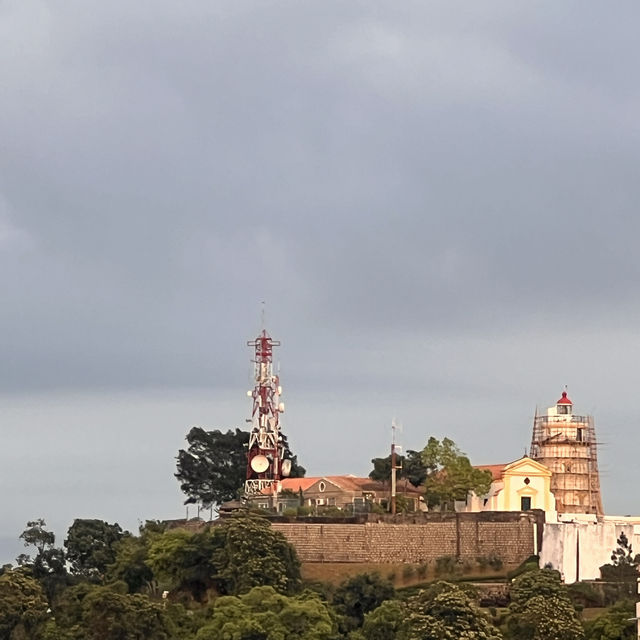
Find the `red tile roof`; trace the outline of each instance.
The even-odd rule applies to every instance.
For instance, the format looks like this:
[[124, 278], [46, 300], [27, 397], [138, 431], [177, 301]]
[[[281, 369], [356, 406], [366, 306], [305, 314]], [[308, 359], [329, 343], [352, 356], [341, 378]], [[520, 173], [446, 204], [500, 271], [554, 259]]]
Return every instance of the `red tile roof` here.
[[496, 464], [494, 465], [474, 465], [474, 468], [481, 470], [486, 470], [491, 472], [493, 481], [500, 480], [502, 477], [504, 469], [508, 464]]
[[[286, 478], [281, 480], [281, 490], [290, 490], [298, 493], [300, 489], [304, 492], [317, 482], [324, 480], [333, 484], [345, 491], [388, 491], [389, 487], [385, 484], [367, 477], [358, 477], [351, 475], [333, 475], [329, 476], [322, 476], [299, 478]], [[407, 483], [406, 489], [403, 481], [399, 481], [397, 487], [398, 493], [416, 493], [421, 494], [422, 492], [410, 483]], [[261, 492], [266, 495], [271, 493], [270, 488], [266, 488]]]

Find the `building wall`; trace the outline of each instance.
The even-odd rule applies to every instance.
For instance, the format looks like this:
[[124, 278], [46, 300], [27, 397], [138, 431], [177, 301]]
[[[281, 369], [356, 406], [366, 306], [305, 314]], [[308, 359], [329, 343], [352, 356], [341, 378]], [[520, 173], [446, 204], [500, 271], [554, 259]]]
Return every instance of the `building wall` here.
[[600, 522], [569, 522], [547, 523], [544, 527], [540, 566], [550, 564], [562, 574], [565, 582], [572, 583], [581, 580], [593, 580], [600, 577], [599, 567], [610, 562], [611, 553], [617, 546], [617, 540], [623, 531], [634, 549], [640, 549], [640, 518], [606, 517]]
[[548, 468], [525, 456], [518, 460], [505, 466], [499, 479], [494, 480], [487, 495], [479, 497], [472, 493], [465, 504], [457, 505], [457, 509], [464, 512], [491, 511], [520, 511], [522, 507], [521, 498], [527, 497], [531, 500], [530, 509], [539, 509], [545, 511], [547, 522], [556, 520], [555, 499], [551, 491], [551, 473]]
[[475, 561], [479, 557], [495, 554], [508, 564], [518, 564], [538, 550], [538, 534], [542, 520], [540, 512], [490, 514], [486, 513], [457, 514], [435, 521], [404, 523], [370, 522], [361, 524], [333, 523], [272, 522], [273, 528], [283, 533], [289, 542], [293, 544], [302, 562], [416, 563], [429, 562], [443, 556], [453, 556], [463, 560]]

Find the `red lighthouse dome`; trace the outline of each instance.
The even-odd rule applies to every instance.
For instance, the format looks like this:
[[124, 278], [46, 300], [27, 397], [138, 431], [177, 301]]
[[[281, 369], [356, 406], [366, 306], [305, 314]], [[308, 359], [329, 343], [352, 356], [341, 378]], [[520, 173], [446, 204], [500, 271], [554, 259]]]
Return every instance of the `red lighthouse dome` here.
[[573, 405], [572, 401], [568, 398], [567, 393], [565, 390], [563, 393], [562, 391], [562, 396], [557, 402], [558, 405]]

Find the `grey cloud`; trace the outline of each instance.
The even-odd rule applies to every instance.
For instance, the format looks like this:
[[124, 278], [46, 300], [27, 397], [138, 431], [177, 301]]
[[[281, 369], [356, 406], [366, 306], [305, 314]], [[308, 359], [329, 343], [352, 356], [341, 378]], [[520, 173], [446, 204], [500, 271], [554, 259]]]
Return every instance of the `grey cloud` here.
[[[267, 326], [284, 342], [280, 354], [301, 450], [322, 473], [320, 433], [342, 438], [345, 420], [351, 423], [347, 445], [333, 456], [334, 471], [343, 472], [352, 449], [374, 422], [381, 430], [362, 452], [364, 461], [386, 449], [386, 414], [403, 412], [407, 424], [451, 434], [471, 453], [490, 455], [482, 435], [516, 427], [495, 454], [506, 459], [527, 440], [531, 405], [567, 382], [583, 386], [582, 398], [601, 397], [603, 420], [630, 437], [634, 413], [609, 401], [619, 380], [633, 387], [640, 264], [637, 251], [639, 186], [636, 3], [624, 2], [616, 10], [570, 2], [563, 5], [436, 2], [315, 2], [110, 2], [13, 0], [0, 7], [0, 288], [2, 292], [0, 385], [10, 405], [16, 398], [61, 393], [162, 390], [169, 397], [180, 389], [207, 389], [213, 394], [235, 394], [246, 385], [249, 355], [244, 342], [258, 331], [260, 300], [267, 300]], [[242, 423], [245, 407], [239, 404], [211, 427]], [[510, 390], [509, 408], [498, 421], [487, 414], [501, 403], [504, 386]], [[162, 427], [183, 432], [189, 417]], [[479, 428], [466, 428], [479, 412]], [[159, 418], [150, 408], [144, 420]]]

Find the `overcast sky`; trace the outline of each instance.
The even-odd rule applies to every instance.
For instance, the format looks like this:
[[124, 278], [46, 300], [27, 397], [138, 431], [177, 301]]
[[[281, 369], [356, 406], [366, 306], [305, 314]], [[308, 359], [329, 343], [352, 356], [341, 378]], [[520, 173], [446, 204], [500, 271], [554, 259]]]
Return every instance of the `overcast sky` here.
[[600, 5], [578, 2], [282, 2], [6, 0], [0, 3], [0, 338], [4, 365], [0, 370], [0, 563], [21, 552], [17, 538], [27, 520], [43, 516], [62, 540], [73, 517], [99, 517], [134, 530], [139, 520], [183, 516], [174, 459], [190, 426], [241, 428], [249, 412], [249, 341], [260, 331], [260, 301], [267, 301], [267, 329], [283, 343], [277, 354], [287, 405], [283, 426], [308, 474], [369, 473], [371, 457], [387, 454], [393, 416], [404, 424], [400, 439], [405, 448], [421, 448], [430, 435], [452, 437], [478, 465], [518, 459], [529, 444], [534, 409], [554, 404], [566, 383], [577, 412], [596, 415], [605, 510], [611, 514], [640, 513], [637, 485], [640, 286], [640, 88], [638, 76], [640, 6], [635, 2]]

